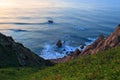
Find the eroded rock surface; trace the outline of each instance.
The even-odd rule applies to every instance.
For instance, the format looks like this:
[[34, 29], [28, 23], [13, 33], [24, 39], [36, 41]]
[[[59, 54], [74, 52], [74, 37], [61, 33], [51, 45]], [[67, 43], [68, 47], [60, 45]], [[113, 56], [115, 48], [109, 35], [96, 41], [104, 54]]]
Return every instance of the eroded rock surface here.
[[105, 39], [103, 35], [100, 35], [97, 40], [92, 43], [91, 45], [87, 46], [81, 54], [81, 55], [92, 54], [96, 53], [100, 51], [106, 50], [114, 47], [120, 46], [120, 25], [117, 26], [117, 27], [112, 34], [111, 34], [106, 38]]

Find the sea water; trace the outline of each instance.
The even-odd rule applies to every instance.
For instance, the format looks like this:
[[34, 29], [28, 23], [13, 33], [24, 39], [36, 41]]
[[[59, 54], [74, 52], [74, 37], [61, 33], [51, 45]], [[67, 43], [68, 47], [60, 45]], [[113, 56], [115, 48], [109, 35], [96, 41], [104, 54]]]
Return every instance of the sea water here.
[[[26, 7], [27, 5], [15, 7], [10, 7], [6, 8], [0, 7], [0, 32], [13, 37], [16, 41], [17, 42], [23, 43], [25, 46], [29, 48], [34, 52], [45, 59], [54, 59], [64, 57], [68, 52], [73, 51], [77, 48], [80, 48], [80, 45], [84, 43], [85, 44], [87, 45], [92, 42], [101, 34], [105, 35], [103, 36], [108, 36], [120, 22], [120, 1], [118, 0], [99, 0], [101, 1], [95, 0], [61, 0], [49, 0], [51, 1], [45, 0], [36, 0], [36, 4]], [[56, 44], [58, 40], [60, 40], [64, 43], [62, 48], [57, 48]], [[49, 24], [47, 20], [53, 20], [54, 22], [53, 24]], [[25, 1], [26, 4], [28, 0]], [[29, 5], [32, 3], [28, 3]]]

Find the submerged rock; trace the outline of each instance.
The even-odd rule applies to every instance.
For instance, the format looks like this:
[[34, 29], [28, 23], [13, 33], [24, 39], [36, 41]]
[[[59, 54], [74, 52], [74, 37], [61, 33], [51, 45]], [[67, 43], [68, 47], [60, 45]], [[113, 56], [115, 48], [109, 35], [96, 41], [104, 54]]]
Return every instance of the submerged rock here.
[[83, 44], [79, 47], [82, 49], [84, 49], [85, 45], [86, 44]]
[[58, 41], [56, 44], [57, 47], [62, 47], [62, 42], [63, 41], [59, 40]]

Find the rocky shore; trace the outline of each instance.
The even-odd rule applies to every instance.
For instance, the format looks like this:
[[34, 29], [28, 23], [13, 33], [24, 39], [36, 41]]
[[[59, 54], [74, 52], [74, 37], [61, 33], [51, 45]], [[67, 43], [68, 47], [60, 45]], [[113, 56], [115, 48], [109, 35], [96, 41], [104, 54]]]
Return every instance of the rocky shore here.
[[[77, 49], [68, 55], [62, 58], [56, 59], [52, 59], [49, 61], [56, 63], [60, 63], [68, 61], [77, 58], [75, 57], [79, 57], [87, 55], [91, 55], [101, 51], [107, 50], [111, 48], [113, 48], [119, 46], [120, 46], [120, 23], [115, 30], [112, 32], [114, 33], [112, 33], [106, 38], [101, 34], [92, 44], [87, 46], [84, 50], [80, 51], [81, 50]], [[82, 47], [84, 47], [83, 45]]]

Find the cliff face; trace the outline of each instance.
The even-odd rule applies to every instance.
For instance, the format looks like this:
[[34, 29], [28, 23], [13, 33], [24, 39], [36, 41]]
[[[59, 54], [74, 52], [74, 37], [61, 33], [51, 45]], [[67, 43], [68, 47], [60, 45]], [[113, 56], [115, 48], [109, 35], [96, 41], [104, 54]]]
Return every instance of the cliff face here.
[[118, 25], [116, 29], [115, 29], [113, 33], [106, 38], [105, 39], [103, 35], [100, 35], [98, 38], [98, 39], [95, 40], [92, 44], [87, 46], [83, 51], [80, 51], [77, 49], [69, 55], [68, 55], [63, 58], [55, 59], [50, 60], [55, 63], [60, 63], [68, 61], [73, 59], [79, 56], [81, 57], [82, 56], [87, 55], [94, 54], [101, 51], [107, 50], [111, 48], [113, 48], [119, 46], [120, 46], [120, 25]]
[[0, 67], [8, 67], [12, 66], [10, 67], [25, 66], [41, 66], [52, 65], [52, 63], [51, 63], [48, 61], [47, 61], [40, 57], [36, 54], [32, 52], [32, 51], [25, 47], [21, 44], [16, 42], [11, 38], [13, 37], [9, 37], [4, 35], [0, 33]]
[[113, 33], [106, 38], [105, 39], [103, 35], [100, 35], [97, 40], [94, 41], [96, 42], [94, 42], [90, 45], [85, 48], [83, 52], [82, 50], [82, 53], [80, 55], [92, 54], [105, 50], [115, 47], [120, 46], [120, 25], [118, 25], [116, 29], [115, 29]]

